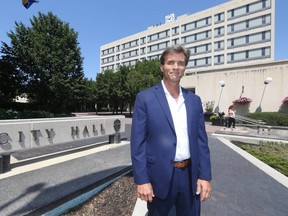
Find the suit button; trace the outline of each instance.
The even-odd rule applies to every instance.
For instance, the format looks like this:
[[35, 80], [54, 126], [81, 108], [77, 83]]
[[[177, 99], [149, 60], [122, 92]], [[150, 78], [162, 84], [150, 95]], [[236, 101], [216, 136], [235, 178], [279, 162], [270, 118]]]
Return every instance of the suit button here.
[[173, 146], [176, 147], [176, 143], [174, 143]]
[[170, 160], [170, 163], [173, 164], [174, 162], [174, 160]]

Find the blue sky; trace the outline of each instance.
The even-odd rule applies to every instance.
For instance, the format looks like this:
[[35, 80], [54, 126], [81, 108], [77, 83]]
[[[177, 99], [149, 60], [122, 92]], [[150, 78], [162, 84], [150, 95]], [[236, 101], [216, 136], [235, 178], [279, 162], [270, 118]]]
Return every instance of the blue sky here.
[[[107, 0], [103, 1], [97, 0], [73, 1], [69, 0], [42, 0], [38, 3], [34, 3], [29, 9], [23, 8], [21, 0], [9, 0], [1, 4], [0, 23], [0, 40], [9, 44], [10, 40], [7, 36], [7, 32], [11, 31], [15, 31], [15, 22], [21, 22], [27, 26], [30, 26], [30, 20], [34, 15], [37, 16], [38, 12], [45, 13], [50, 11], [60, 19], [65, 22], [69, 23], [70, 27], [79, 33], [78, 38], [82, 55], [84, 58], [84, 72], [86, 77], [95, 80], [96, 75], [99, 71], [100, 51], [100, 46], [105, 44], [142, 31], [153, 25], [163, 23], [166, 15], [175, 13], [176, 17], [185, 14], [192, 14], [214, 6], [228, 2], [230, 0], [147, 0], [143, 1], [127, 0]], [[288, 0], [276, 0], [276, 9], [275, 52], [275, 60], [279, 60], [288, 59]]]

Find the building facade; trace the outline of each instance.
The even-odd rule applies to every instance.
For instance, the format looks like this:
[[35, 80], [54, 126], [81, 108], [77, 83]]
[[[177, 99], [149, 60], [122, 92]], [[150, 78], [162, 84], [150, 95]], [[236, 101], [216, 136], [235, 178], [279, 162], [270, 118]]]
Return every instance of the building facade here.
[[183, 15], [176, 18], [174, 14], [166, 15], [164, 24], [152, 26], [144, 31], [101, 46], [100, 51], [100, 71], [111, 70], [117, 70], [120, 65], [133, 66], [139, 61], [146, 59], [159, 59], [162, 52], [170, 45], [179, 44], [183, 45], [191, 50], [191, 57], [187, 69], [189, 71], [200, 71], [215, 68], [215, 69], [232, 65], [243, 65], [252, 64], [256, 62], [268, 62], [274, 60], [274, 17], [275, 5], [274, 0], [233, 0], [212, 8], [190, 15]]
[[[188, 73], [181, 79], [181, 85], [191, 90], [201, 97], [203, 103], [214, 101], [214, 112], [225, 112], [227, 115], [228, 108], [233, 102], [235, 100], [241, 97], [246, 97], [252, 99], [252, 103], [242, 104], [236, 104], [236, 114], [243, 115], [248, 112], [254, 113], [255, 112], [281, 112], [288, 113], [288, 103], [283, 103], [283, 99], [288, 96], [288, 60], [283, 60], [279, 61], [275, 61], [266, 63], [256, 63], [252, 65], [229, 67], [215, 70], [215, 69], [203, 71], [195, 73], [194, 72]], [[271, 81], [266, 83], [265, 80]]]
[[[288, 113], [288, 104], [282, 104], [282, 99], [288, 95], [288, 60], [274, 62], [275, 0], [230, 0], [223, 4], [191, 15], [183, 15], [176, 18], [174, 14], [166, 15], [164, 24], [150, 27], [144, 31], [101, 46], [100, 54], [101, 58], [100, 67], [101, 72], [108, 70], [117, 70], [120, 65], [132, 66], [145, 59], [159, 59], [162, 52], [170, 45], [180, 44], [191, 50], [191, 56], [184, 76], [181, 81], [181, 85], [201, 96], [203, 102], [215, 101], [214, 112], [227, 112], [227, 108], [236, 99], [240, 97], [251, 97], [252, 102], [243, 106], [237, 106], [236, 111], [239, 115], [251, 112], [281, 111]], [[264, 79], [271, 77], [273, 82], [264, 85]]]

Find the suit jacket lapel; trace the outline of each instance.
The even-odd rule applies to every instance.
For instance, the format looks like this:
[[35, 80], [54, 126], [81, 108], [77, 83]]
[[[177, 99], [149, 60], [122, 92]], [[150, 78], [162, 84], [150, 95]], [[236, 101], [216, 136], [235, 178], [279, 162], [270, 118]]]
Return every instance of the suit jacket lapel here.
[[192, 98], [189, 95], [189, 94], [188, 90], [184, 90], [182, 87], [183, 98], [184, 96], [186, 109], [187, 116], [187, 120], [188, 134], [189, 132], [188, 136], [193, 131], [191, 127], [192, 124], [189, 124], [192, 122], [194, 111], [194, 107], [192, 106], [193, 102]]
[[155, 86], [155, 94], [163, 110], [170, 125], [174, 132], [175, 132], [174, 124], [173, 121], [169, 106], [167, 101], [165, 93], [163, 88], [161, 82]]

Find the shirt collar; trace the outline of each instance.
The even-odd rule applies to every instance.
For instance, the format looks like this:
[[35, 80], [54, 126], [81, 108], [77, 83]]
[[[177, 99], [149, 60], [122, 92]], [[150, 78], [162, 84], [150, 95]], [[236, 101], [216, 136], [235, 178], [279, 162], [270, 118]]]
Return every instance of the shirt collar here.
[[[163, 80], [161, 80], [161, 83], [164, 90], [165, 94], [171, 96], [165, 85]], [[182, 97], [183, 96], [182, 91], [182, 89], [180, 85], [179, 86], [179, 97]]]

